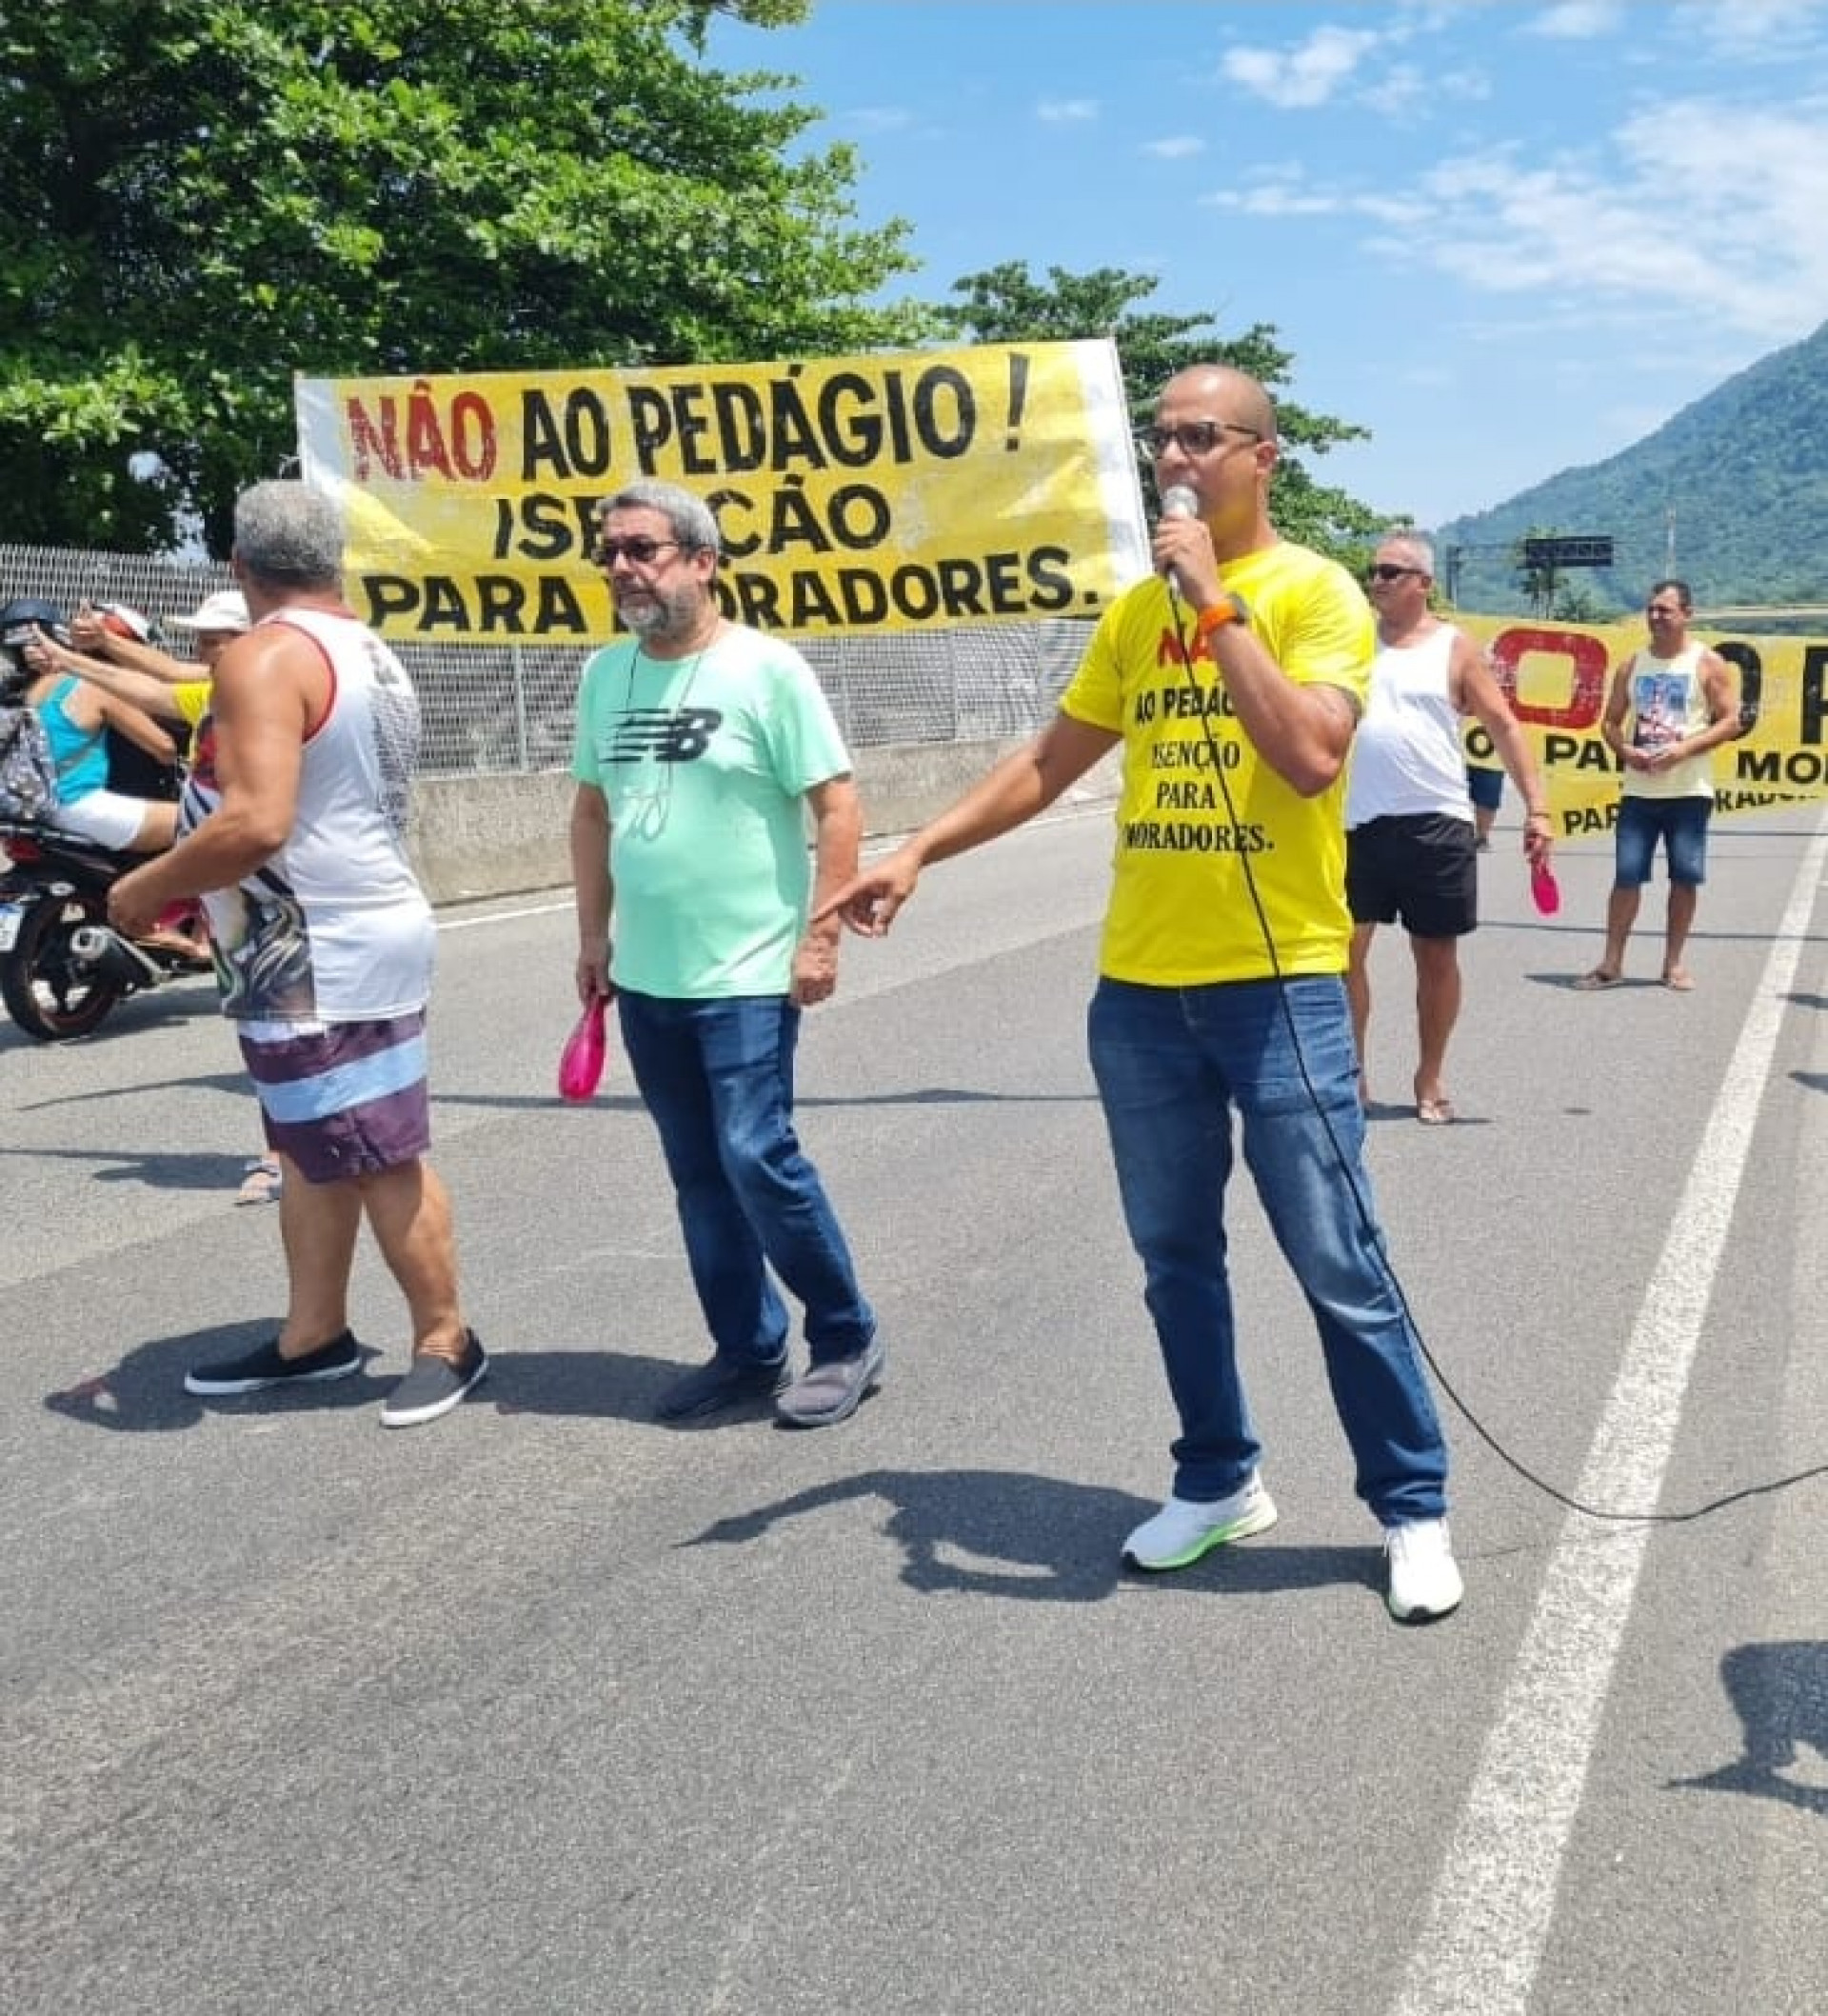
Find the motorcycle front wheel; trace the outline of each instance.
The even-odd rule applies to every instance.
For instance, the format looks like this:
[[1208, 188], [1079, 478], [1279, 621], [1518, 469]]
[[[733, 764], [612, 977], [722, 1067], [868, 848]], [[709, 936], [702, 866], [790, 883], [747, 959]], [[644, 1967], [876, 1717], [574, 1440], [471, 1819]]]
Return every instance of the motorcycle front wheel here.
[[74, 960], [70, 945], [71, 934], [82, 926], [106, 924], [106, 909], [96, 902], [76, 894], [62, 900], [50, 896], [36, 903], [21, 920], [14, 946], [0, 957], [0, 996], [16, 1026], [40, 1041], [53, 1042], [84, 1036], [96, 1028], [127, 991], [121, 984]]

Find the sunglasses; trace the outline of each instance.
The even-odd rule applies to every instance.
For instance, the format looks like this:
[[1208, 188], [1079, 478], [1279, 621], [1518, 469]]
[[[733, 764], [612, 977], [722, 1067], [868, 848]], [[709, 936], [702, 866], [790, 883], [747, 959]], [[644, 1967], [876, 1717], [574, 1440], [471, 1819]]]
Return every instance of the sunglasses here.
[[1385, 563], [1378, 563], [1367, 568], [1365, 577], [1368, 581], [1385, 583], [1410, 576], [1422, 576], [1426, 571], [1421, 568]]
[[1134, 438], [1140, 449], [1158, 460], [1173, 444], [1190, 456], [1209, 453], [1220, 445], [1226, 433], [1237, 434], [1256, 444], [1264, 438], [1258, 430], [1237, 423], [1216, 420], [1201, 420], [1173, 427], [1156, 426], [1139, 430]]
[[637, 565], [644, 566], [651, 564], [663, 550], [682, 549], [682, 542], [671, 540], [657, 540], [645, 536], [634, 536], [625, 539], [600, 537], [590, 550], [590, 559], [601, 568], [612, 567], [618, 559], [625, 558]]

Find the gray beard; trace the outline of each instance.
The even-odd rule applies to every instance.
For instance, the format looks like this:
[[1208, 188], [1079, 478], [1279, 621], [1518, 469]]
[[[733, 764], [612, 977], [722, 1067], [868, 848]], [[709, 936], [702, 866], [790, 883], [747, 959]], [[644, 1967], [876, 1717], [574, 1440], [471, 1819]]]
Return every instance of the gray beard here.
[[678, 599], [662, 596], [641, 609], [619, 612], [625, 625], [640, 639], [666, 642], [689, 635], [699, 614], [695, 605]]

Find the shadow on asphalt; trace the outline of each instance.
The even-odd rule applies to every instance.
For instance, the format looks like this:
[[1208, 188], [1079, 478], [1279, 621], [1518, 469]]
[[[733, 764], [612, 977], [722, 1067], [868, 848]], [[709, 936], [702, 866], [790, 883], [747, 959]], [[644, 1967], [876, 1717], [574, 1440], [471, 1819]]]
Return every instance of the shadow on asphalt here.
[[1828, 1642], [1798, 1641], [1737, 1646], [1720, 1662], [1721, 1685], [1743, 1725], [1741, 1757], [1701, 1776], [1670, 1781], [1670, 1788], [1735, 1792], [1761, 1798], [1828, 1818]]
[[36, 1160], [51, 1159], [92, 1166], [92, 1179], [99, 1183], [137, 1184], [150, 1189], [172, 1191], [224, 1190], [226, 1202], [233, 1199], [259, 1137], [250, 1128], [248, 1148], [239, 1155], [209, 1151], [117, 1148], [7, 1150], [10, 1157]]
[[891, 1509], [882, 1530], [904, 1548], [902, 1581], [922, 1592], [968, 1592], [1028, 1601], [1081, 1603], [1103, 1600], [1122, 1587], [1153, 1593], [1253, 1594], [1377, 1582], [1380, 1557], [1374, 1547], [1282, 1547], [1262, 1541], [1217, 1550], [1194, 1567], [1166, 1577], [1125, 1572], [1118, 1564], [1122, 1536], [1158, 1507], [1130, 1493], [1011, 1470], [879, 1468], [817, 1486], [755, 1509], [718, 1520], [684, 1546], [740, 1545], [755, 1541], [785, 1521], [860, 1499], [878, 1498]]
[[238, 1357], [271, 1335], [274, 1326], [271, 1316], [202, 1328], [137, 1346], [108, 1371], [83, 1371], [70, 1387], [46, 1395], [44, 1405], [50, 1411], [89, 1427], [119, 1432], [168, 1432], [194, 1427], [209, 1413], [227, 1409], [245, 1415], [353, 1408], [377, 1404], [392, 1387], [396, 1379], [369, 1377], [368, 1363], [380, 1353], [364, 1347], [364, 1369], [353, 1377], [304, 1387], [204, 1401], [185, 1391], [184, 1375], [192, 1366]]
[[[939, 1106], [1022, 1106], [1090, 1103], [1097, 1096], [1090, 1088], [1057, 1091], [1015, 1092], [942, 1086], [848, 1095], [797, 1092], [794, 1101], [795, 1111], [825, 1109], [848, 1110]], [[571, 1104], [553, 1093], [486, 1093], [440, 1091], [435, 1081], [432, 1087], [432, 1107], [471, 1108], [487, 1111], [518, 1111], [549, 1108], [573, 1114], [644, 1113], [644, 1104], [636, 1094], [602, 1091], [587, 1101]]]
[[[131, 1097], [173, 1090], [217, 1089], [248, 1095], [250, 1112], [255, 1111], [247, 1072], [237, 1068], [217, 1073], [199, 1073], [163, 1080], [137, 1080], [131, 1088]], [[23, 1112], [55, 1111], [67, 1108], [98, 1103], [113, 1104], [127, 1095], [118, 1085], [110, 1085], [85, 1090], [60, 1093], [50, 1097], [17, 1104], [16, 1110]], [[56, 1151], [32, 1149], [16, 1151], [25, 1154], [37, 1154]]]
[[661, 1392], [704, 1360], [681, 1361], [598, 1348], [519, 1350], [491, 1353], [488, 1381], [474, 1398], [490, 1403], [503, 1414], [530, 1413], [566, 1418], [611, 1418], [650, 1425], [661, 1432], [705, 1432], [772, 1419], [772, 1406], [765, 1398], [704, 1419], [663, 1423], [653, 1418]]

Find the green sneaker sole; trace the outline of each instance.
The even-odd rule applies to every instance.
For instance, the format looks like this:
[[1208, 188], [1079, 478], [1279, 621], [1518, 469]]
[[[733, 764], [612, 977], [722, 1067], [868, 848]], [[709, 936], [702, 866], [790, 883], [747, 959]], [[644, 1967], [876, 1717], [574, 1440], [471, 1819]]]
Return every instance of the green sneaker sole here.
[[1187, 1548], [1173, 1556], [1144, 1561], [1126, 1550], [1123, 1559], [1132, 1567], [1146, 1573], [1169, 1573], [1192, 1566], [1219, 1547], [1267, 1530], [1276, 1525], [1278, 1515], [1273, 1506], [1266, 1506], [1228, 1524], [1214, 1527]]

